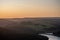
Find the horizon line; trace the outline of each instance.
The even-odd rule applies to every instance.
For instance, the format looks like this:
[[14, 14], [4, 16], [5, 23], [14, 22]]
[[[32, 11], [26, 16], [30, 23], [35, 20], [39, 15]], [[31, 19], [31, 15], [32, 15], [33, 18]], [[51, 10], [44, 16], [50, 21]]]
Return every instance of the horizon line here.
[[7, 17], [3, 18], [1, 17], [0, 19], [4, 19], [9, 18], [7, 19], [12, 18], [60, 18], [60, 17]]

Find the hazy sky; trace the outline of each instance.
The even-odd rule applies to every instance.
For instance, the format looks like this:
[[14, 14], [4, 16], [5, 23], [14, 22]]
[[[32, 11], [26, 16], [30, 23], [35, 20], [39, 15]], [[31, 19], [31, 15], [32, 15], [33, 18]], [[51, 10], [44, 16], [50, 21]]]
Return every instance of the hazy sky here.
[[0, 0], [0, 18], [13, 17], [59, 17], [60, 15], [59, 8], [60, 10], [60, 0]]

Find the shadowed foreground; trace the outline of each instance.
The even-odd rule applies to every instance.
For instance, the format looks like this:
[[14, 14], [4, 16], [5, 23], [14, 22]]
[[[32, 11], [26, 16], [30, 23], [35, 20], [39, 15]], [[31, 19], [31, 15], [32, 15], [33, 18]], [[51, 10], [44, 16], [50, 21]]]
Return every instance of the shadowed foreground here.
[[[0, 40], [48, 40], [48, 37], [42, 36], [37, 34], [33, 34], [36, 32], [32, 33], [34, 32], [28, 33], [26, 31], [23, 33], [22, 31], [21, 33], [22, 29], [20, 32], [16, 32], [15, 30], [9, 30], [4, 28], [0, 28]], [[23, 31], [24, 31], [24, 30], [23, 29]], [[29, 32], [30, 32], [30, 31], [29, 30]]]
[[3, 40], [48, 40], [48, 37], [43, 36], [39, 35], [25, 35], [27, 34], [21, 35], [19, 35], [15, 34], [17, 35], [14, 34], [12, 35], [0, 35], [1, 38], [0, 39]]

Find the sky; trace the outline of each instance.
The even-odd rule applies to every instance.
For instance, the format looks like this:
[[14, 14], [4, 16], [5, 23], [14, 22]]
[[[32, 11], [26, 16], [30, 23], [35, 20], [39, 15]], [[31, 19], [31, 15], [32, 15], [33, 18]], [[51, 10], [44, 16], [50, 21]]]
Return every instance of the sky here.
[[60, 6], [60, 0], [0, 0], [0, 18], [17, 18], [30, 17], [60, 17], [60, 10], [59, 12]]

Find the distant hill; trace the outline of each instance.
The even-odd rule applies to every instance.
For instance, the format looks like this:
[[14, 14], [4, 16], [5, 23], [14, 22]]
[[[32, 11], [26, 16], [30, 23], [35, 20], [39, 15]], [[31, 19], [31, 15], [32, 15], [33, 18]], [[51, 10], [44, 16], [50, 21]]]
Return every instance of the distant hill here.
[[24, 33], [22, 32], [31, 33], [41, 33], [50, 32], [54, 32], [60, 30], [60, 17], [55, 17], [53, 18], [16, 18], [10, 19], [12, 18], [8, 19], [10, 18], [6, 19], [0, 19], [0, 27], [5, 29], [14, 31], [20, 33], [18, 32], [22, 33], [20, 32]]

